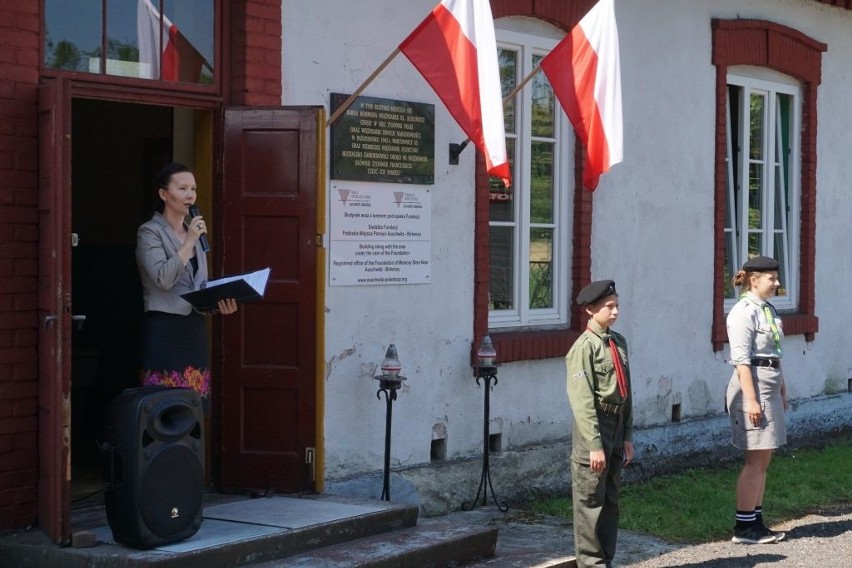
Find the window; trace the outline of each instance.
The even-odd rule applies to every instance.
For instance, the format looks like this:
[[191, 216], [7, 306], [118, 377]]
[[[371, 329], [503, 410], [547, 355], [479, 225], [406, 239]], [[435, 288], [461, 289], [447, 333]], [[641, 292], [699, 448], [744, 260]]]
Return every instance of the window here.
[[779, 275], [782, 285], [772, 303], [780, 310], [794, 310], [797, 306], [797, 292], [799, 259], [798, 243], [800, 211], [799, 184], [799, 134], [801, 130], [801, 97], [799, 84], [792, 82], [786, 83], [757, 79], [752, 76], [729, 73], [727, 93], [727, 169], [725, 231], [725, 264], [724, 279], [726, 312], [737, 300], [737, 290], [731, 285], [731, 278], [747, 258], [760, 255], [776, 258], [780, 263]]
[[813, 340], [820, 324], [815, 313], [816, 197], [818, 87], [821, 81], [821, 61], [827, 46], [791, 28], [770, 21], [746, 19], [728, 20], [714, 19], [712, 23], [712, 62], [716, 67], [715, 175], [714, 278], [712, 341], [714, 350], [721, 351], [727, 341], [725, 320], [726, 308], [734, 302], [730, 280], [731, 274], [749, 254], [770, 254], [782, 262], [781, 275], [784, 294], [772, 302], [784, 311], [784, 329], [787, 336], [802, 334], [807, 341]]
[[[503, 363], [563, 357], [585, 326], [585, 313], [571, 300], [590, 279], [593, 194], [582, 189], [583, 153], [561, 108], [555, 100], [543, 75], [532, 85], [527, 85], [505, 106], [507, 144], [514, 180], [509, 192], [488, 178], [482, 153], [477, 152], [474, 251], [474, 322], [472, 352], [484, 334], [489, 333]], [[570, 3], [537, 2], [530, 6], [520, 2], [492, 2], [497, 37], [499, 44], [504, 93], [533, 69], [535, 63], [553, 48], [591, 7], [594, 0], [581, 0]]]
[[214, 77], [214, 0], [79, 0], [72, 2], [65, 0], [45, 0], [44, 68], [199, 84], [212, 84]]
[[[567, 323], [570, 288], [568, 264], [571, 257], [568, 252], [572, 181], [569, 163], [571, 130], [544, 74], [540, 71], [503, 107], [508, 152], [513, 178], [512, 186], [506, 189], [500, 180], [492, 179], [489, 185], [489, 328], [504, 328]], [[498, 49], [503, 96], [507, 96], [535, 69], [542, 58], [556, 43], [554, 39], [497, 29]]]

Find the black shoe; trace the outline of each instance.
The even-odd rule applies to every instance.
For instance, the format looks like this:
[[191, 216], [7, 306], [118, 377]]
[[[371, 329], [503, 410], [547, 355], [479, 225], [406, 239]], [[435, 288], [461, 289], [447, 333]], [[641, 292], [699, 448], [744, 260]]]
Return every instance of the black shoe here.
[[760, 522], [759, 525], [760, 529], [765, 531], [769, 534], [775, 538], [774, 542], [778, 542], [782, 541], [785, 537], [787, 533], [780, 531], [774, 531], [768, 528]]
[[744, 544], [767, 544], [777, 542], [775, 535], [765, 527], [760, 526], [755, 523], [744, 528], [738, 529], [735, 528], [732, 542]]

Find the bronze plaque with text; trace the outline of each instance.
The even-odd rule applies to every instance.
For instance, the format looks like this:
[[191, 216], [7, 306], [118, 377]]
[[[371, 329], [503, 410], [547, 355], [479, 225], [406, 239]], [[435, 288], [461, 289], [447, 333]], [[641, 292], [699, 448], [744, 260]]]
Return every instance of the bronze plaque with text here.
[[[331, 178], [340, 180], [371, 181], [413, 184], [434, 184], [434, 105], [359, 95], [331, 127]], [[331, 93], [331, 107], [332, 113], [349, 97], [345, 94]]]

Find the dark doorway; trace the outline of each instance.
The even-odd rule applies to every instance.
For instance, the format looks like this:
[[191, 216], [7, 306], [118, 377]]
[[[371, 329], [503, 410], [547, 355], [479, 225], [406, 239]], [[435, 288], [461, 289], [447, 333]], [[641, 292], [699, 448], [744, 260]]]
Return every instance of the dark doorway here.
[[151, 216], [153, 204], [153, 181], [159, 169], [173, 159], [193, 165], [195, 130], [191, 124], [195, 111], [162, 106], [135, 104], [79, 98], [72, 101], [72, 221], [72, 350], [71, 397], [72, 415], [71, 434], [71, 506], [75, 508], [101, 502], [103, 482], [99, 444], [106, 405], [126, 388], [138, 386], [138, 352], [142, 311], [142, 293], [135, 260], [136, 231], [139, 225]]

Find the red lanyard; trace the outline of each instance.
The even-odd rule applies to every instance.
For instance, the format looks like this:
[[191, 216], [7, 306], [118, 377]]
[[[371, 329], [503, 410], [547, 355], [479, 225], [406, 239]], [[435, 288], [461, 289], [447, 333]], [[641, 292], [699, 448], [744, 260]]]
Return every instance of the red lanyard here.
[[[628, 390], [626, 377], [621, 359], [614, 339], [610, 336], [603, 341], [608, 344], [616, 373], [619, 392], [622, 400], [626, 400], [628, 396]], [[587, 329], [593, 333], [596, 333], [590, 328]]]

